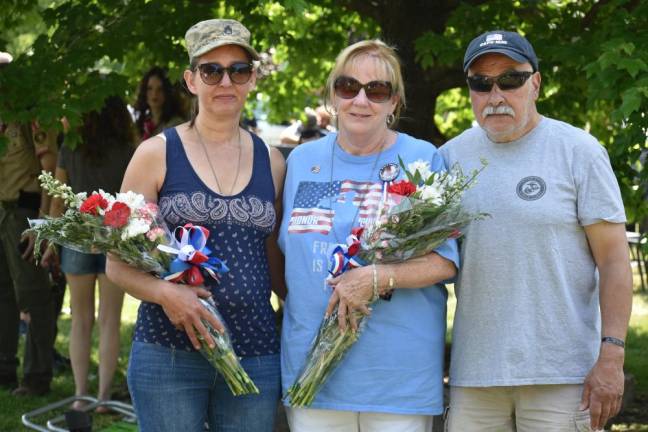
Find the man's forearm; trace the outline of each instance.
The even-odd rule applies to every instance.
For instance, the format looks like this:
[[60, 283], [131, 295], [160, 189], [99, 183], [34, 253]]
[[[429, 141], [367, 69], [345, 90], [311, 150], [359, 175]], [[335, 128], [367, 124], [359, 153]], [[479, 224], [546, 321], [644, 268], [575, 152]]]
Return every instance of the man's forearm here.
[[[600, 301], [602, 332], [602, 337], [613, 337], [621, 340], [625, 340], [632, 308], [632, 275], [626, 263], [619, 261], [599, 268], [600, 282]], [[614, 355], [623, 351], [618, 349], [614, 344], [607, 343], [603, 343], [601, 349], [601, 355]]]

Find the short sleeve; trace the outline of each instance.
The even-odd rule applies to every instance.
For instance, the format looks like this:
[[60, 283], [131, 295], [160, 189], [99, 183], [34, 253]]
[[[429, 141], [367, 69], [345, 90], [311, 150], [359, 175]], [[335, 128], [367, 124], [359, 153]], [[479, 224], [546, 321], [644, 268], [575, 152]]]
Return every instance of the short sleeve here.
[[435, 252], [444, 258], [454, 263], [457, 270], [460, 268], [460, 261], [457, 242], [455, 239], [449, 239], [441, 245], [435, 249]]
[[577, 208], [579, 224], [585, 226], [604, 221], [615, 223], [626, 223], [626, 216], [618, 183], [613, 171], [606, 150], [596, 142], [595, 148], [591, 149], [575, 158], [581, 162], [575, 171], [575, 180], [577, 191]]
[[443, 157], [439, 151], [435, 149], [431, 162], [431, 170], [435, 172], [443, 171], [447, 171], [447, 165]]
[[58, 133], [55, 129], [45, 130], [41, 129], [37, 127], [33, 126], [32, 129], [32, 135], [35, 149], [35, 153], [37, 157], [41, 157], [46, 153], [50, 152], [56, 156], [58, 149], [57, 141]]

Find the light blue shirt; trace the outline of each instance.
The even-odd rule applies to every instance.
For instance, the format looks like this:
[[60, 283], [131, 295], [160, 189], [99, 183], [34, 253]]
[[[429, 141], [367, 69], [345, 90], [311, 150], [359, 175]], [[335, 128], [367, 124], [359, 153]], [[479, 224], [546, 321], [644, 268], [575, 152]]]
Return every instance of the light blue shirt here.
[[[344, 242], [352, 227], [364, 223], [371, 218], [381, 196], [382, 183], [377, 172], [387, 163], [398, 163], [398, 155], [407, 164], [419, 159], [429, 161], [433, 171], [444, 170], [444, 163], [433, 144], [399, 133], [396, 143], [378, 155], [356, 156], [344, 152], [336, 143], [336, 134], [298, 146], [290, 155], [284, 193], [284, 212], [279, 241], [286, 258], [286, 278], [288, 286], [288, 296], [285, 303], [281, 345], [282, 381], [284, 394], [299, 375], [305, 363], [308, 352], [321, 322], [332, 291], [325, 283], [330, 251], [335, 244]], [[380, 300], [372, 305], [373, 310], [359, 339], [351, 348], [315, 398], [312, 408], [385, 413], [435, 415], [443, 412], [442, 378], [445, 340], [447, 292], [442, 284], [419, 289], [397, 289], [389, 302]], [[435, 251], [458, 265], [457, 243], [451, 239]]]

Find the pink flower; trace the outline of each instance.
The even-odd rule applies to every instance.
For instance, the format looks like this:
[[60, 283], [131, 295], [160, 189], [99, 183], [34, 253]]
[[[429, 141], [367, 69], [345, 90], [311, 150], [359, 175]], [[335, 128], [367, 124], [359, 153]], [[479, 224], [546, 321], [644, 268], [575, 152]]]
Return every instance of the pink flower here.
[[155, 227], [150, 230], [146, 233], [146, 237], [151, 241], [154, 242], [164, 237], [165, 236], [165, 232], [162, 228], [158, 227]]
[[146, 203], [145, 205], [137, 210], [138, 217], [144, 220], [149, 224], [151, 224], [158, 213], [159, 209], [156, 203]]

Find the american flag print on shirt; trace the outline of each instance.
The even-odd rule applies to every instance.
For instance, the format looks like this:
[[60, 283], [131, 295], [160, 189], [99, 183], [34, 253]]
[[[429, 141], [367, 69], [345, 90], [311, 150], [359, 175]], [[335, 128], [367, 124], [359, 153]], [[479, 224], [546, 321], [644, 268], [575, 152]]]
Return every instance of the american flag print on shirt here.
[[357, 225], [363, 225], [372, 218], [378, 208], [382, 192], [381, 183], [365, 182], [350, 180], [341, 180], [343, 181], [326, 182], [302, 181], [298, 186], [288, 227], [288, 233], [320, 233], [325, 235], [330, 233], [336, 211], [332, 208], [334, 203], [343, 205], [350, 202], [354, 207], [359, 207]]

